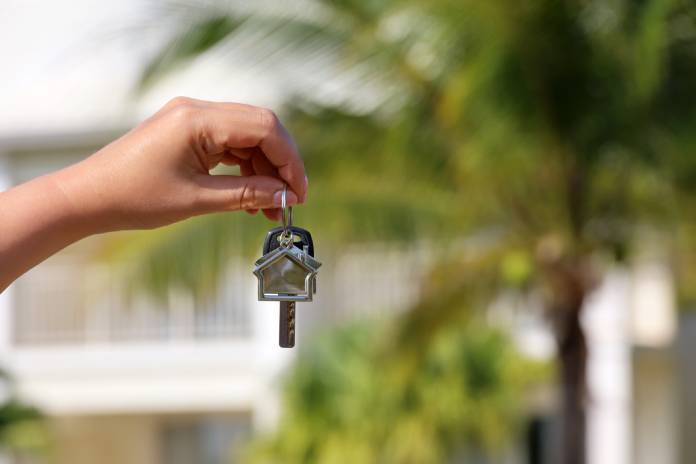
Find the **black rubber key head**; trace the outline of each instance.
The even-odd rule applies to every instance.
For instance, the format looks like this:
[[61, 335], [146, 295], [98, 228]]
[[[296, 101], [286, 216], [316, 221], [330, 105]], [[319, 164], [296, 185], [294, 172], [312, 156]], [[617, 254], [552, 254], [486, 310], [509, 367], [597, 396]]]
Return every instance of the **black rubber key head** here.
[[[314, 249], [313, 240], [310, 232], [305, 229], [296, 226], [292, 226], [289, 228], [293, 235], [293, 242], [296, 247], [302, 250], [306, 245], [308, 248], [308, 254], [313, 257], [314, 255]], [[263, 255], [269, 253], [279, 247], [280, 243], [279, 239], [283, 231], [283, 227], [279, 227], [272, 229], [268, 232], [263, 245]]]

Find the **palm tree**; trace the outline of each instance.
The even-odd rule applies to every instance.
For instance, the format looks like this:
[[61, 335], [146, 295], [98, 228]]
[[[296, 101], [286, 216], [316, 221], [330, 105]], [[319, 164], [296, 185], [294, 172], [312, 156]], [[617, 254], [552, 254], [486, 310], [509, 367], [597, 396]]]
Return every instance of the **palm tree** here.
[[[629, 262], [640, 242], [640, 230], [658, 230], [679, 256], [693, 256], [688, 233], [694, 225], [691, 205], [696, 165], [689, 155], [696, 123], [696, 6], [687, 0], [604, 1], [594, 0], [385, 1], [322, 0], [316, 9], [290, 14], [193, 9], [198, 13], [144, 72], [143, 85], [215, 47], [234, 47], [231, 33], [252, 24], [264, 31], [263, 50], [272, 57], [258, 60], [271, 67], [278, 50], [292, 57], [291, 64], [340, 56], [331, 66], [379, 89], [378, 100], [360, 102], [360, 95], [330, 103], [301, 92], [285, 108], [305, 157], [315, 194], [302, 212], [303, 222], [329, 240], [409, 240], [423, 237], [447, 247], [459, 238], [477, 235], [489, 236], [486, 272], [480, 276], [480, 302], [490, 301], [504, 289], [541, 295], [556, 338], [562, 396], [563, 462], [567, 464], [585, 463], [585, 402], [587, 345], [580, 319], [586, 298], [609, 265]], [[228, 219], [208, 218], [195, 223], [196, 251], [181, 245], [193, 240], [194, 226], [180, 226], [165, 244], [145, 248], [140, 281], [160, 290], [174, 281], [204, 292], [221, 266], [226, 237], [233, 232], [244, 242], [255, 236], [253, 228]], [[403, 332], [419, 337], [446, 327], [451, 315], [444, 306], [437, 311], [410, 311]], [[456, 272], [467, 269], [466, 259], [455, 265]], [[211, 237], [209, 242], [200, 241], [201, 229]], [[206, 269], [203, 276], [186, 269]], [[452, 286], [462, 282], [446, 279]]]

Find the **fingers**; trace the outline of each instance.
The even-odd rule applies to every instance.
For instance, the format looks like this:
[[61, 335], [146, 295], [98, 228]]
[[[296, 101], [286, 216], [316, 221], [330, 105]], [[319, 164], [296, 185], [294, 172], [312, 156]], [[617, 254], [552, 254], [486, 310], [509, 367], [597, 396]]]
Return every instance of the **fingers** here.
[[[250, 176], [200, 175], [196, 180], [200, 188], [196, 205], [197, 213], [201, 214], [208, 212], [278, 208], [281, 204], [281, 199], [284, 183], [277, 178], [255, 175]], [[293, 205], [298, 203], [298, 197], [289, 189], [286, 194], [287, 205]]]
[[281, 178], [287, 181], [292, 190], [297, 193], [303, 202], [306, 195], [307, 187], [305, 183], [305, 174], [304, 165], [294, 142], [286, 130], [280, 123], [273, 113], [271, 113], [275, 124], [273, 128], [265, 138], [261, 140], [259, 145], [272, 165], [276, 167]]
[[227, 151], [232, 155], [240, 159], [251, 159], [253, 155], [261, 151], [256, 147], [251, 148], [228, 148]]
[[[246, 149], [246, 154], [249, 159], [237, 160], [240, 167], [240, 173], [245, 176], [260, 175], [278, 178], [277, 170], [273, 167], [259, 148], [253, 148], [251, 149]], [[276, 208], [277, 209], [264, 209], [263, 211], [265, 216], [271, 220], [280, 220], [281, 216], [281, 210]], [[247, 212], [252, 215], [256, 214], [259, 210], [248, 210]], [[238, 150], [234, 150], [236, 153]]]
[[178, 97], [166, 105], [162, 111], [178, 111], [184, 108], [184, 113], [195, 120], [194, 130], [201, 132], [195, 135], [194, 140], [199, 141], [206, 153], [211, 154], [231, 149], [238, 158], [245, 159], [251, 148], [258, 148], [269, 162], [278, 172], [279, 177], [287, 182], [290, 187], [302, 201], [306, 196], [307, 189], [304, 165], [294, 142], [273, 111], [263, 108], [233, 103], [216, 103]]
[[231, 166], [239, 166], [240, 164], [241, 159], [236, 156], [232, 154], [225, 153], [222, 157], [220, 161], [223, 164]]
[[[248, 159], [239, 160], [240, 173], [244, 176], [252, 176], [256, 174], [252, 165], [252, 162]], [[250, 209], [246, 212], [252, 215], [256, 215], [258, 213], [258, 209]]]
[[[278, 177], [277, 169], [272, 165], [259, 149], [258, 152], [254, 154], [250, 161], [256, 174], [261, 175], [274, 177]], [[281, 219], [281, 210], [276, 208], [277, 209], [264, 209], [263, 212], [268, 219], [277, 221]]]

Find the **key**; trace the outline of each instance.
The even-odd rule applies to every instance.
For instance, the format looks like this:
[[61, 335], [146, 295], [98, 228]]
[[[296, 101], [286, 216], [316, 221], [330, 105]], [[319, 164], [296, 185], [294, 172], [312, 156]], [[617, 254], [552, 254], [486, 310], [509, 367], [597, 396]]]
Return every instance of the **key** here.
[[284, 190], [282, 199], [283, 227], [274, 228], [268, 232], [264, 241], [263, 255], [255, 264], [254, 273], [259, 280], [259, 301], [280, 301], [279, 322], [279, 346], [285, 348], [291, 348], [295, 346], [296, 323], [296, 301], [311, 301], [316, 288], [316, 275], [321, 263], [314, 258], [314, 245], [311, 233], [305, 229], [292, 225], [292, 207], [286, 207], [284, 200], [286, 190]]
[[[292, 301], [280, 302], [279, 333], [279, 346], [285, 348], [292, 348], [295, 344], [296, 306], [296, 302]], [[307, 246], [307, 251], [310, 256], [314, 257], [314, 246], [312, 237], [310, 232], [305, 229], [292, 225], [289, 229], [293, 236], [293, 245], [302, 250]], [[264, 242], [263, 253], [266, 254], [280, 247], [280, 239], [285, 229], [282, 227], [278, 227], [269, 231]], [[316, 292], [316, 279], [312, 279], [313, 292]]]
[[292, 301], [281, 301], [280, 306], [279, 333], [279, 346], [283, 348], [292, 348], [295, 344], [295, 316], [296, 302]]
[[[305, 229], [295, 226], [291, 226], [287, 228], [293, 234], [293, 244], [301, 250], [306, 246], [308, 247], [308, 252], [310, 256], [314, 257], [314, 246], [312, 237], [310, 232]], [[280, 238], [285, 229], [282, 227], [278, 227], [270, 230], [267, 234], [264, 242], [263, 251], [264, 255], [276, 249], [280, 246]]]

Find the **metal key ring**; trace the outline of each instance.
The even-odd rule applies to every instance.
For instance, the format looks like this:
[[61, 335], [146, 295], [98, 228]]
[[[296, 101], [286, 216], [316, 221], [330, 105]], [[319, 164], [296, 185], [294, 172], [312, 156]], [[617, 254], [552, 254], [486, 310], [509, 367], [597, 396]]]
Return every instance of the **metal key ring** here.
[[287, 187], [286, 183], [282, 192], [281, 199], [282, 220], [283, 226], [283, 232], [281, 236], [281, 241], [287, 241], [292, 238], [292, 233], [290, 232], [290, 228], [292, 225], [293, 219], [293, 215], [292, 206], [288, 206], [286, 201]]
[[283, 191], [282, 190], [281, 203], [282, 217], [283, 227], [286, 231], [288, 228], [292, 226], [293, 220], [293, 213], [292, 206], [288, 206], [286, 201], [287, 185], [285, 185]]

